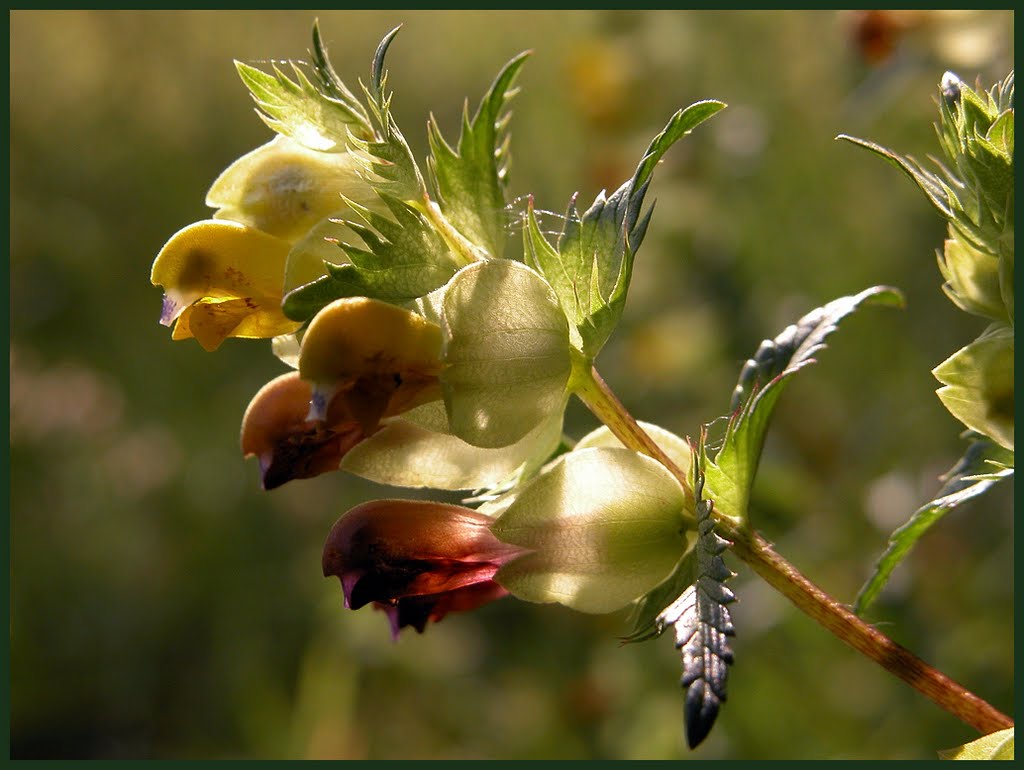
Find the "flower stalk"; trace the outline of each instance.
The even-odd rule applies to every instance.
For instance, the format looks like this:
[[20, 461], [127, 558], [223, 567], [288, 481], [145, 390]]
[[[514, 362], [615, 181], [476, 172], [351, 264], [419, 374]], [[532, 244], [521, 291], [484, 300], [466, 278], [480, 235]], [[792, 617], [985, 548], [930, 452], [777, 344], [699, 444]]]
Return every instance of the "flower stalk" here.
[[[917, 690], [947, 712], [984, 734], [1014, 726], [1013, 720], [859, 618], [813, 583], [773, 549], [763, 538], [750, 528], [741, 524], [716, 506], [713, 514], [717, 530], [734, 544], [731, 550], [769, 584], [808, 616], [844, 642]], [[576, 393], [597, 418], [601, 420], [625, 446], [659, 460], [677, 479], [691, 495], [690, 479], [665, 454], [625, 408], [594, 368], [586, 370], [576, 366], [574, 374]]]
[[[575, 393], [598, 419], [610, 429], [623, 445], [657, 460], [673, 474], [682, 486], [690, 509], [694, 500], [694, 493], [688, 476], [658, 445], [625, 408], [604, 381], [594, 367], [582, 363], [584, 357], [580, 356], [579, 360], [574, 361], [572, 384]], [[690, 523], [695, 526], [697, 521], [693, 519]]]

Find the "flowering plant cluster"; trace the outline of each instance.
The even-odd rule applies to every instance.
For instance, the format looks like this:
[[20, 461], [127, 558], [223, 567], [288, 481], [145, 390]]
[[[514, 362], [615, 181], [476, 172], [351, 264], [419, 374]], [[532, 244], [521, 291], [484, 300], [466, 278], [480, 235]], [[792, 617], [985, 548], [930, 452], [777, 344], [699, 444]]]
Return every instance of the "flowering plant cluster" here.
[[[671, 146], [726, 105], [710, 99], [677, 111], [650, 144], [631, 178], [581, 211], [571, 199], [556, 238], [542, 229], [531, 198], [521, 205], [507, 201], [509, 103], [525, 53], [503, 67], [473, 113], [466, 109], [457, 141], [449, 143], [433, 118], [428, 124], [429, 158], [418, 163], [392, 114], [384, 58], [397, 29], [379, 43], [368, 81], [353, 91], [336, 75], [316, 26], [310, 63], [266, 71], [235, 63], [274, 139], [238, 159], [215, 180], [206, 199], [214, 214], [172, 235], [153, 263], [152, 282], [165, 291], [161, 319], [176, 340], [193, 337], [210, 352], [230, 337], [267, 339], [285, 371], [255, 393], [241, 421], [241, 452], [257, 460], [264, 489], [339, 470], [396, 487], [462, 491], [463, 505], [396, 498], [366, 502], [344, 513], [329, 533], [323, 552], [323, 575], [340, 579], [344, 606], [384, 609], [394, 636], [508, 595], [597, 614], [633, 607], [631, 641], [652, 638], [672, 627], [682, 659], [686, 733], [691, 747], [704, 740], [724, 700], [733, 629], [723, 552], [731, 546], [745, 560], [768, 569], [767, 547], [749, 526], [747, 504], [772, 409], [789, 378], [813, 360], [842, 319], [865, 304], [900, 304], [898, 291], [878, 286], [821, 306], [763, 345], [743, 369], [718, 437], [701, 428], [694, 442], [629, 416], [594, 369], [594, 361], [617, 325], [652, 211], [644, 202], [656, 166]], [[978, 250], [973, 240], [948, 249], [945, 269], [956, 296], [988, 309], [994, 298], [961, 285], [992, 284], [960, 263]], [[575, 395], [604, 423], [577, 442], [563, 435], [563, 411]], [[1012, 342], [1012, 284], [1008, 302], [996, 308]], [[521, 249], [511, 244], [509, 221], [521, 229]], [[1012, 206], [1008, 270], [1012, 279]]]
[[[590, 365], [621, 315], [633, 261], [648, 221], [642, 202], [654, 165], [671, 144], [724, 105], [708, 101], [679, 112], [650, 148], [633, 179], [580, 215], [572, 204], [557, 243], [547, 241], [531, 208], [524, 212], [524, 258], [506, 257], [507, 102], [525, 55], [506, 64], [453, 148], [430, 122], [431, 157], [422, 171], [390, 113], [383, 58], [394, 32], [382, 41], [361, 101], [335, 75], [317, 32], [312, 80], [296, 64], [293, 79], [277, 68], [271, 75], [239, 63], [238, 70], [276, 136], [223, 171], [206, 197], [214, 218], [190, 225], [169, 239], [154, 263], [151, 279], [165, 290], [162, 320], [178, 339], [193, 337], [213, 351], [228, 337], [272, 338], [274, 352], [290, 368], [254, 395], [242, 421], [242, 453], [257, 457], [265, 489], [340, 469], [389, 485], [470, 491], [479, 509], [394, 499], [358, 507], [341, 518], [325, 548], [324, 571], [341, 579], [348, 607], [373, 603], [388, 610], [396, 633], [511, 592], [530, 601], [559, 602], [582, 611], [608, 612], [621, 608], [661, 583], [687, 551], [695, 519], [692, 490], [659, 463], [601, 433], [566, 449], [561, 436], [567, 399], [589, 379]], [[673, 436], [680, 466], [689, 466], [689, 446]]]
[[843, 136], [895, 164], [913, 179], [948, 223], [948, 236], [937, 258], [945, 293], [961, 310], [989, 321], [979, 337], [934, 368], [933, 374], [942, 385], [936, 393], [949, 412], [964, 425], [970, 445], [965, 455], [947, 475], [945, 484], [934, 499], [920, 508], [893, 536], [874, 573], [857, 598], [856, 609], [862, 613], [877, 597], [892, 571], [915, 541], [948, 511], [989, 489], [993, 484], [1012, 475], [1014, 464], [1014, 148], [1013, 73], [987, 91], [971, 88], [950, 71], [941, 80], [937, 131], [946, 164], [936, 161], [937, 174], [872, 142]]

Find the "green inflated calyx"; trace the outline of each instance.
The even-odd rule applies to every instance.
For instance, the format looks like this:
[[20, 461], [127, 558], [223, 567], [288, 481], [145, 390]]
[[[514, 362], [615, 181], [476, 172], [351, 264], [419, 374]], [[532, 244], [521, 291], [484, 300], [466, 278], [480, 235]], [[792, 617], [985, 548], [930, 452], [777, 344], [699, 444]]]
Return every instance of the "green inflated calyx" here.
[[945, 385], [936, 392], [949, 411], [966, 426], [990, 438], [1003, 447], [1013, 450], [1014, 444], [1014, 336], [1012, 327], [995, 326], [972, 343], [956, 353], [933, 370], [935, 377]]
[[681, 486], [664, 467], [652, 459], [627, 449], [600, 447], [572, 451], [523, 489], [509, 508], [492, 524], [492, 531], [503, 541], [532, 551], [502, 567], [495, 580], [520, 599], [543, 603], [557, 602], [582, 612], [605, 613], [620, 609], [664, 581], [688, 548], [684, 521], [685, 496]]
[[492, 448], [514, 444], [546, 419], [564, 409], [571, 364], [568, 322], [548, 284], [529, 267], [507, 260], [490, 260], [465, 267], [450, 282], [444, 294], [442, 323], [444, 368], [441, 380], [452, 433], [471, 445]]

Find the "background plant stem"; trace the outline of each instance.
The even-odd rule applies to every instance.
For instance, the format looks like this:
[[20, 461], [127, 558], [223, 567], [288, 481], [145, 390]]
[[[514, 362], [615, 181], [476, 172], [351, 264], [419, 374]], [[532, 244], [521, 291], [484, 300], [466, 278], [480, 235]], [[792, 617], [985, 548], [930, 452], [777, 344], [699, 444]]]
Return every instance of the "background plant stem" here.
[[[926, 696], [943, 709], [984, 734], [1013, 726], [1013, 720], [859, 618], [819, 588], [782, 557], [758, 534], [727, 516], [718, 515], [716, 519], [716, 530], [733, 543], [732, 551], [772, 586], [792, 602], [795, 606], [847, 644]], [[679, 480], [691, 500], [693, 493], [689, 479], [663, 452], [619, 401], [594, 368], [584, 371], [577, 370], [576, 393], [586, 405], [624, 445], [658, 460]]]

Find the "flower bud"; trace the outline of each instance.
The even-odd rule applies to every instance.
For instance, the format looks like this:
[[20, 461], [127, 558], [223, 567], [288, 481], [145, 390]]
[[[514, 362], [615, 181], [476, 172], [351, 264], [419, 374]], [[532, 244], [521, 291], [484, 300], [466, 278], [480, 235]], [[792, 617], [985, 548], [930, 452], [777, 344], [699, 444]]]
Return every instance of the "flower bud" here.
[[999, 258], [973, 247], [965, 238], [950, 238], [945, 241], [944, 252], [939, 258], [939, 267], [945, 281], [943, 289], [949, 298], [964, 311], [1005, 323], [1009, 321], [1008, 311], [1001, 287]]
[[323, 421], [307, 420], [312, 390], [310, 384], [301, 380], [297, 372], [290, 372], [276, 378], [260, 389], [247, 408], [242, 422], [241, 446], [244, 457], [256, 456], [258, 460], [264, 489], [271, 490], [293, 479], [308, 478], [336, 470], [345, 454], [366, 436], [359, 420], [347, 412], [343, 400], [330, 410]]
[[937, 391], [937, 395], [949, 411], [969, 428], [989, 437], [1000, 445], [1012, 451], [1014, 444], [1014, 335], [1012, 327], [993, 326], [986, 333], [935, 368], [932, 373], [944, 386]]

